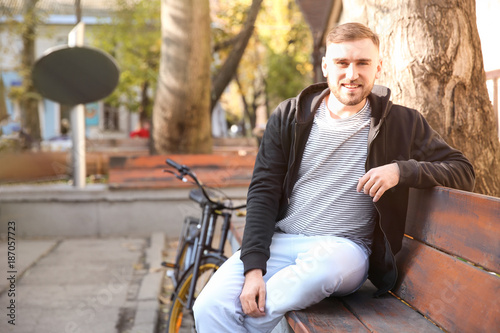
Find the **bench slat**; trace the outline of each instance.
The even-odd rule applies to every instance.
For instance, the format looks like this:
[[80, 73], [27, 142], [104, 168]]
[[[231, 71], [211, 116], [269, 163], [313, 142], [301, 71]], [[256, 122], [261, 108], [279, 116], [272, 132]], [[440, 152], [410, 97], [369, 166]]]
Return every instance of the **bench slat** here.
[[397, 257], [401, 274], [395, 293], [419, 311], [448, 331], [479, 332], [496, 332], [500, 326], [500, 281], [499, 277], [437, 250], [417, 241], [406, 237], [403, 241], [403, 247]]
[[438, 333], [442, 333], [441, 329], [436, 326], [420, 314], [393, 296], [391, 295], [386, 295], [376, 299], [372, 296], [376, 289], [368, 280], [359, 291], [353, 294], [343, 298], [342, 301], [346, 306], [371, 332], [390, 333], [398, 333], [402, 332], [409, 333], [419, 333], [423, 332], [430, 333], [434, 332]]
[[500, 198], [487, 196], [444, 188], [436, 188], [427, 190], [420, 190], [412, 189], [411, 194], [406, 227], [406, 233], [411, 236], [446, 252], [456, 255], [494, 272], [500, 273]]
[[292, 311], [286, 314], [288, 324], [290, 325], [294, 332], [301, 333], [330, 332], [370, 332], [349, 310], [345, 308], [340, 300], [333, 298], [328, 298], [319, 303], [300, 311]]

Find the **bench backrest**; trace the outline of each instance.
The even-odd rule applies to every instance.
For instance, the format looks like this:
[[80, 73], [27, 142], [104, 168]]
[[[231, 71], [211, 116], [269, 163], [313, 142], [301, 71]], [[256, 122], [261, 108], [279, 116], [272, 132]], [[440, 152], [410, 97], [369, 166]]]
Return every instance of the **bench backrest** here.
[[407, 237], [403, 239], [403, 247], [397, 257], [400, 276], [394, 293], [441, 327], [448, 331], [479, 332], [496, 332], [500, 327], [500, 199], [492, 197], [440, 187], [427, 190], [411, 189], [406, 230]]

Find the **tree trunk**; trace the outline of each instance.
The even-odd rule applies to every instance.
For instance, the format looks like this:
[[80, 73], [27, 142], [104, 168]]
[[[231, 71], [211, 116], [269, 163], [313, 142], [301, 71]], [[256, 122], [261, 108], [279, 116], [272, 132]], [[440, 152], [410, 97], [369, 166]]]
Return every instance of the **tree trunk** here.
[[[9, 117], [8, 113], [7, 112], [6, 102], [5, 93], [5, 88], [2, 75], [0, 73], [0, 122], [1, 122]], [[1, 136], [1, 132], [0, 134]]]
[[383, 75], [378, 82], [391, 88], [393, 102], [420, 110], [434, 129], [452, 146], [462, 151], [473, 164], [476, 172], [476, 192], [500, 197], [500, 144], [497, 133], [497, 121], [488, 95], [479, 36], [476, 23], [475, 0], [387, 0], [381, 3], [367, 0], [344, 0], [344, 17], [341, 21], [358, 21], [367, 25], [379, 34], [381, 41], [381, 53], [383, 60]]
[[76, 21], [77, 25], [81, 20], [82, 16], [82, 13], [81, 0], [75, 0], [75, 5]]
[[233, 48], [219, 71], [215, 76], [213, 82], [213, 87], [211, 95], [211, 111], [222, 94], [224, 90], [233, 78], [240, 61], [243, 55], [249, 40], [253, 33], [254, 29], [254, 25], [261, 7], [262, 1], [264, 0], [253, 0], [245, 21], [243, 29], [239, 34], [233, 47]]
[[144, 124], [148, 119], [148, 109], [150, 106], [150, 99], [148, 93], [149, 85], [150, 87], [149, 80], [148, 82], [147, 80], [142, 83], [141, 88], [141, 100], [139, 108], [139, 114], [140, 126], [142, 129]]
[[[253, 131], [256, 125], [256, 107], [257, 109], [256, 99], [258, 95], [254, 93], [254, 98], [252, 104], [252, 111], [251, 113], [249, 105], [245, 96], [244, 90], [237, 74], [234, 78], [237, 85], [241, 96], [244, 112], [243, 120], [245, 117], [249, 120], [250, 127]], [[246, 135], [246, 129], [243, 134]]]
[[21, 71], [23, 78], [23, 92], [20, 99], [21, 117], [21, 125], [24, 131], [28, 136], [27, 140], [28, 146], [27, 148], [31, 148], [31, 143], [38, 143], [41, 138], [40, 121], [38, 111], [38, 95], [32, 83], [31, 74], [35, 59], [35, 41], [37, 21], [36, 8], [37, 0], [26, 0], [24, 6], [24, 21], [22, 25], [22, 39], [23, 45]]
[[209, 68], [211, 59], [210, 50], [210, 27], [209, 4], [208, 0], [162, 0], [162, 41], [159, 78], [156, 98], [153, 110], [153, 138], [156, 152], [164, 154], [169, 153], [209, 153], [212, 148], [210, 112], [210, 79]]

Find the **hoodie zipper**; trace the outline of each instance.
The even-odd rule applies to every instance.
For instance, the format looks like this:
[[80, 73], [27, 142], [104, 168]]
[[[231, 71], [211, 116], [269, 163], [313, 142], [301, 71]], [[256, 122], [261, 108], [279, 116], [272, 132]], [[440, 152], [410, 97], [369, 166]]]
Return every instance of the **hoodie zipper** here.
[[293, 140], [294, 140], [293, 144], [291, 144], [293, 156], [292, 154], [292, 160], [290, 164], [290, 168], [288, 169], [286, 185], [286, 189], [287, 193], [286, 192], [287, 199], [287, 203], [289, 206], [290, 202], [290, 196], [291, 192], [290, 188], [291, 184], [290, 185], [291, 179], [291, 173], [294, 169], [294, 167], [296, 160], [296, 152], [295, 150], [297, 146], [298, 124], [297, 120], [295, 118], [294, 123], [294, 127], [295, 125], [294, 132], [294, 136]]

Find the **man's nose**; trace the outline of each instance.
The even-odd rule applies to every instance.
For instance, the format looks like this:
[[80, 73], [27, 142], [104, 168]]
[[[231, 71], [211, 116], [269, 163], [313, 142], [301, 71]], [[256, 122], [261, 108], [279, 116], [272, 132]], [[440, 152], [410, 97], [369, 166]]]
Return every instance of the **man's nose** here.
[[348, 67], [346, 73], [346, 78], [350, 80], [354, 80], [358, 78], [358, 74], [355, 67], [355, 64], [351, 63]]

